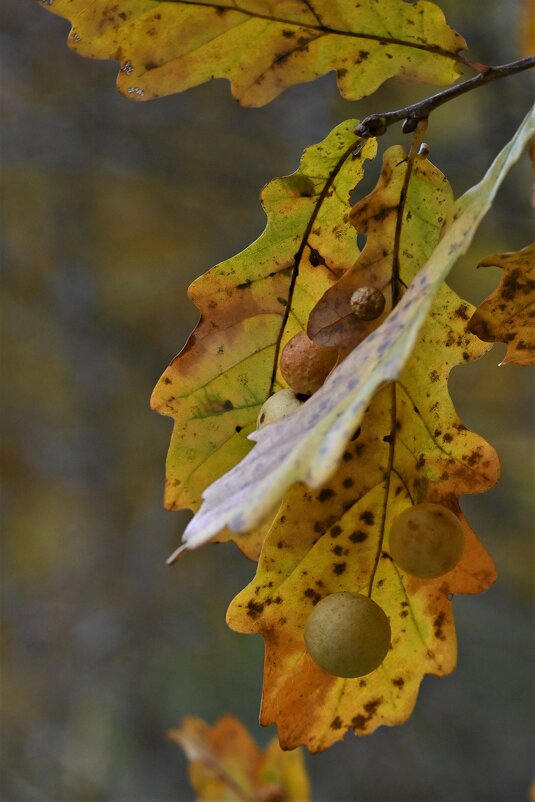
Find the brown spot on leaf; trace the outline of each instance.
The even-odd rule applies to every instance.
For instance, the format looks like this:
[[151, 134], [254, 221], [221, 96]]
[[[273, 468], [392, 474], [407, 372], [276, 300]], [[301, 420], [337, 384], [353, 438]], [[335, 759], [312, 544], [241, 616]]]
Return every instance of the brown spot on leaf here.
[[264, 603], [255, 602], [252, 598], [247, 605], [247, 615], [252, 618], [255, 619], [261, 615], [264, 609]]
[[468, 305], [465, 303], [461, 303], [459, 307], [456, 309], [454, 314], [458, 317], [465, 321], [469, 319], [468, 311], [469, 309]]
[[341, 534], [342, 530], [342, 528], [338, 525], [336, 525], [332, 527], [330, 531], [330, 535], [332, 538], [336, 538]]
[[311, 588], [307, 588], [304, 592], [304, 596], [312, 601], [313, 605], [315, 605], [321, 600], [322, 596], [315, 589]]
[[331, 488], [323, 488], [320, 492], [317, 497], [318, 501], [322, 502], [326, 501], [336, 495], [336, 492]]
[[445, 636], [442, 629], [445, 621], [445, 614], [442, 610], [434, 620], [433, 624], [434, 630], [434, 637], [440, 640], [445, 640]]

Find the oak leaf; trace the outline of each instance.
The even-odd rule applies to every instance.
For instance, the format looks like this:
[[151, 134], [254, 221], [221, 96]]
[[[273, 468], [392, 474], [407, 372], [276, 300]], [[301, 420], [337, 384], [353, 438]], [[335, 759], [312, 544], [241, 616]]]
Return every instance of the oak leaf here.
[[244, 106], [260, 106], [266, 104], [290, 86], [315, 79], [336, 69], [339, 88], [345, 98], [355, 100], [373, 92], [386, 80], [397, 75], [408, 79], [441, 84], [452, 83], [459, 75], [460, 51], [466, 47], [464, 39], [448, 26], [439, 7], [425, 0], [412, 4], [399, 0], [363, 0], [359, 3], [349, 3], [344, 0], [241, 0], [237, 2], [206, 0], [118, 0], [112, 3], [106, 0], [40, 0], [50, 11], [70, 20], [73, 26], [69, 36], [69, 46], [84, 57], [118, 59], [121, 63], [117, 87], [129, 98], [146, 100], [185, 90], [215, 78], [225, 78], [231, 82], [232, 95]]
[[[362, 178], [364, 162], [375, 155], [376, 141], [363, 142], [355, 154], [354, 119], [337, 126], [324, 141], [305, 150], [298, 170], [289, 176], [270, 182], [260, 196], [268, 218], [266, 229], [258, 240], [241, 253], [211, 269], [192, 284], [188, 295], [201, 312], [201, 319], [185, 347], [166, 370], [153, 392], [152, 405], [156, 411], [174, 417], [174, 428], [167, 461], [165, 503], [169, 509], [198, 508], [203, 490], [242, 459], [254, 444], [246, 436], [254, 430], [260, 407], [273, 391], [287, 386], [277, 366], [282, 347], [291, 337], [305, 328], [310, 311], [328, 287], [353, 263], [358, 253], [355, 232], [349, 220], [349, 193]], [[248, 551], [254, 556], [256, 543]]]
[[227, 715], [220, 719], [214, 727], [210, 727], [199, 718], [189, 717], [183, 720], [180, 728], [168, 731], [169, 738], [182, 747], [190, 762], [190, 781], [200, 802], [310, 802], [309, 782], [301, 751], [283, 752], [275, 738], [262, 753], [241, 722], [233, 716]]
[[[498, 479], [499, 465], [495, 452], [482, 438], [466, 429], [455, 414], [446, 383], [452, 366], [478, 358], [488, 349], [466, 329], [471, 307], [443, 284], [419, 335], [413, 353], [396, 382], [383, 387], [371, 400], [334, 476], [313, 491], [298, 485], [288, 491], [266, 537], [257, 573], [252, 582], [231, 604], [227, 618], [233, 630], [261, 633], [266, 643], [265, 672], [261, 719], [264, 724], [277, 722], [282, 745], [288, 749], [302, 743], [313, 751], [325, 749], [351, 729], [366, 735], [380, 725], [405, 722], [413, 708], [423, 674], [448, 675], [456, 664], [456, 641], [449, 594], [481, 592], [495, 579], [491, 560], [460, 513], [458, 501], [460, 494], [486, 491]], [[424, 157], [407, 158], [398, 145], [386, 152], [379, 186], [355, 207], [351, 216], [359, 229], [368, 232], [367, 244], [353, 271], [364, 284], [378, 281], [395, 295], [408, 285], [438, 241], [442, 220], [454, 205], [451, 190], [443, 175]], [[390, 650], [382, 665], [366, 677], [348, 680], [331, 676], [314, 663], [305, 649], [303, 628], [315, 604], [329, 594], [343, 591], [365, 593], [381, 606], [390, 619], [392, 637]], [[403, 572], [389, 557], [390, 522], [405, 508], [425, 500], [448, 506], [463, 522], [466, 542], [462, 560], [453, 570], [435, 580], [416, 579]]]
[[507, 352], [501, 364], [513, 363], [521, 365], [535, 365], [535, 242], [520, 251], [500, 254], [487, 257], [479, 263], [478, 267], [495, 266], [502, 268], [504, 273], [499, 286], [476, 310], [469, 324], [470, 330], [485, 342], [507, 342]]
[[418, 341], [418, 335], [428, 316], [436, 293], [459, 256], [467, 250], [479, 223], [490, 207], [500, 185], [511, 166], [517, 161], [530, 138], [535, 132], [535, 108], [532, 108], [509, 143], [499, 153], [482, 180], [463, 195], [452, 207], [444, 226], [442, 238], [397, 305], [384, 322], [347, 356], [330, 375], [321, 389], [316, 392], [298, 412], [254, 434], [257, 445], [235, 468], [208, 488], [203, 495], [204, 503], [184, 532], [184, 540], [188, 547], [194, 548], [206, 542], [226, 526], [236, 533], [252, 530], [274, 511], [287, 489], [296, 482], [303, 482], [313, 488], [319, 487], [334, 473], [350, 438], [358, 426], [373, 394], [386, 382], [394, 380], [399, 376]]

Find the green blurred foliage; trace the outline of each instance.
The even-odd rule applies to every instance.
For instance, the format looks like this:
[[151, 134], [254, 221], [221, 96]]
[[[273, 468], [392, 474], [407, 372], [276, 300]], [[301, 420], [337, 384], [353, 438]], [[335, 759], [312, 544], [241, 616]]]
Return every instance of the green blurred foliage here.
[[[6, 802], [164, 801], [192, 799], [183, 762], [163, 733], [189, 713], [213, 721], [226, 711], [239, 715], [255, 734], [262, 673], [260, 640], [234, 634], [224, 627], [225, 606], [255, 570], [231, 545], [207, 547], [167, 570], [163, 560], [177, 543], [187, 515], [165, 513], [161, 508], [164, 462], [171, 422], [148, 411], [148, 400], [155, 381], [197, 320], [184, 292], [192, 278], [247, 245], [264, 227], [258, 192], [265, 180], [293, 171], [303, 147], [322, 138], [340, 120], [402, 105], [425, 95], [427, 88], [391, 82], [372, 98], [352, 105], [337, 97], [332, 77], [291, 90], [265, 110], [239, 110], [222, 81], [152, 104], [131, 104], [114, 92], [115, 64], [81, 60], [68, 52], [65, 42], [68, 26], [33, 4], [8, 0], [3, 4], [3, 185], [2, 384], [3, 434], [1, 451], [3, 539], [2, 795]], [[502, 457], [505, 479], [485, 497], [466, 498], [463, 507], [498, 563], [500, 584], [481, 598], [460, 598], [455, 606], [460, 645], [459, 671], [446, 681], [425, 680], [417, 710], [407, 725], [357, 741], [352, 739], [309, 761], [315, 801], [478, 802], [525, 798], [529, 784], [532, 597], [530, 407], [528, 370], [513, 366], [497, 369], [503, 350], [498, 346], [476, 364], [456, 369], [450, 383], [463, 421], [493, 442]], [[431, 159], [447, 173], [458, 195], [476, 181], [523, 116], [532, 95], [530, 76], [523, 75], [473, 93], [436, 112], [430, 126]], [[492, 290], [498, 271], [473, 269], [485, 254], [522, 247], [533, 237], [527, 159], [511, 173], [471, 252], [455, 270], [454, 287], [476, 303]], [[491, 0], [485, 4], [443, 0], [448, 19], [471, 41], [474, 58], [497, 63], [516, 58], [520, 3]], [[374, 185], [379, 164], [369, 171], [367, 189]], [[382, 146], [400, 139], [398, 130], [389, 132]]]

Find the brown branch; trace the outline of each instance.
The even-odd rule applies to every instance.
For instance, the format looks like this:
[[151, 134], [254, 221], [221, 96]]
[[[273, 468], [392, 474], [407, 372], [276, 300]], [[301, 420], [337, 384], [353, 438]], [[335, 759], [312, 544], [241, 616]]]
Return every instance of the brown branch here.
[[356, 134], [364, 138], [380, 136], [385, 133], [388, 127], [404, 120], [402, 131], [409, 134], [414, 131], [420, 121], [427, 119], [430, 113], [443, 104], [455, 98], [486, 84], [535, 67], [535, 56], [530, 56], [504, 65], [485, 67], [480, 66], [482, 72], [476, 76], [440, 92], [430, 97], [398, 110], [367, 116], [355, 129]]

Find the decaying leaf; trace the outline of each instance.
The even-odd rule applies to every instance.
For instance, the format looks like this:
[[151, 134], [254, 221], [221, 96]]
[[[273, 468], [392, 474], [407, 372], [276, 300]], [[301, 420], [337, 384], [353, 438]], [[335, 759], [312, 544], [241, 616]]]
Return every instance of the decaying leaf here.
[[497, 266], [505, 270], [501, 282], [497, 289], [478, 307], [469, 324], [470, 330], [485, 342], [507, 342], [507, 352], [502, 364], [513, 363], [521, 365], [535, 365], [535, 242], [520, 251], [489, 256], [479, 263], [478, 267], [489, 266]]
[[154, 409], [174, 418], [174, 428], [168, 456], [165, 503], [169, 509], [198, 508], [202, 491], [244, 456], [253, 445], [246, 437], [254, 429], [261, 405], [274, 390], [287, 386], [277, 366], [282, 347], [294, 335], [305, 328], [309, 313], [322, 294], [354, 261], [358, 254], [355, 232], [349, 221], [349, 193], [362, 177], [364, 160], [375, 155], [376, 142], [367, 142], [357, 155], [351, 155], [355, 146], [354, 119], [337, 126], [323, 142], [305, 150], [298, 170], [293, 175], [270, 182], [263, 190], [261, 198], [269, 221], [262, 236], [243, 252], [207, 272], [192, 284], [188, 295], [201, 311], [201, 320], [181, 354], [176, 357], [157, 384], [151, 401]]
[[[284, 748], [304, 744], [313, 751], [323, 750], [351, 730], [366, 735], [380, 725], [404, 722], [413, 709], [421, 680], [426, 673], [446, 675], [456, 664], [456, 641], [449, 594], [481, 592], [494, 580], [493, 563], [459, 512], [458, 497], [464, 493], [481, 492], [494, 485], [500, 467], [494, 450], [480, 437], [468, 431], [458, 419], [448, 394], [447, 379], [452, 366], [478, 358], [488, 349], [466, 329], [472, 308], [444, 284], [438, 291], [429, 316], [418, 335], [413, 353], [395, 382], [384, 386], [369, 403], [334, 475], [312, 491], [299, 484], [288, 490], [268, 532], [255, 578], [230, 605], [227, 618], [232, 629], [264, 636], [266, 649], [261, 723], [277, 723]], [[438, 242], [441, 221], [454, 207], [452, 192], [443, 175], [424, 157], [416, 157], [412, 166], [397, 145], [385, 153], [383, 172], [376, 189], [352, 210], [356, 227], [369, 233], [366, 246], [353, 272], [366, 284], [376, 278], [395, 297], [409, 284]], [[348, 680], [331, 676], [314, 663], [306, 651], [302, 630], [315, 604], [329, 594], [344, 591], [368, 594], [389, 616], [392, 633], [391, 648], [383, 664], [365, 677]], [[467, 543], [461, 561], [452, 571], [434, 580], [415, 579], [402, 571], [389, 556], [390, 522], [405, 508], [425, 500], [441, 503], [461, 518]]]
[[[438, 241], [442, 226], [453, 201], [452, 194], [444, 176], [436, 171], [426, 158], [417, 156], [413, 165], [408, 165], [406, 154], [401, 146], [389, 148], [384, 157], [381, 179], [375, 191], [353, 208], [350, 218], [356, 229], [367, 236], [366, 247], [352, 268], [327, 290], [310, 314], [307, 331], [310, 337], [319, 344], [338, 347], [350, 351], [370, 334], [387, 316], [415, 275], [415, 268], [424, 264], [431, 255]], [[384, 312], [368, 320], [355, 315], [352, 300], [353, 291], [364, 286], [380, 290], [385, 301]], [[401, 203], [404, 207], [403, 216], [398, 213]]]
[[428, 316], [435, 294], [459, 256], [466, 251], [481, 220], [490, 207], [500, 184], [510, 168], [520, 156], [527, 142], [535, 131], [535, 110], [531, 109], [512, 139], [498, 155], [482, 180], [461, 197], [453, 206], [445, 224], [442, 238], [425, 265], [411, 283], [400, 302], [381, 325], [366, 337], [329, 376], [324, 384], [298, 412], [254, 434], [257, 445], [243, 461], [204, 492], [204, 504], [185, 530], [184, 540], [191, 549], [201, 545], [227, 526], [237, 533], [252, 530], [272, 513], [289, 487], [296, 482], [303, 482], [313, 488], [319, 487], [335, 472], [347, 443], [358, 426], [373, 394], [387, 382], [397, 379], [418, 341], [418, 335]]
[[447, 25], [439, 7], [425, 0], [412, 4], [399, 0], [363, 0], [356, 4], [342, 0], [293, 0], [242, 0], [238, 2], [203, 0], [91, 0], [39, 0], [50, 11], [70, 20], [73, 26], [68, 40], [71, 48], [83, 56], [120, 60], [118, 87], [129, 98], [146, 100], [185, 90], [215, 78], [225, 78], [230, 81], [233, 95], [244, 106], [263, 106], [293, 84], [310, 81], [336, 69], [339, 88], [345, 98], [355, 100], [373, 92], [386, 80], [397, 75], [409, 79], [447, 85], [459, 76], [460, 51], [466, 47], [463, 38]]
[[308, 777], [301, 751], [283, 752], [275, 738], [263, 752], [259, 749], [244, 726], [234, 716], [226, 715], [212, 728], [200, 719], [192, 717], [185, 718], [180, 728], [168, 732], [169, 737], [183, 749], [190, 762], [190, 780], [200, 802], [309, 802], [310, 796]]

